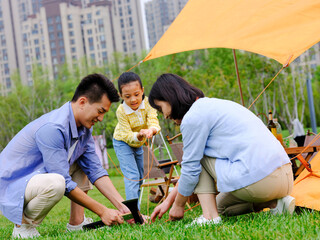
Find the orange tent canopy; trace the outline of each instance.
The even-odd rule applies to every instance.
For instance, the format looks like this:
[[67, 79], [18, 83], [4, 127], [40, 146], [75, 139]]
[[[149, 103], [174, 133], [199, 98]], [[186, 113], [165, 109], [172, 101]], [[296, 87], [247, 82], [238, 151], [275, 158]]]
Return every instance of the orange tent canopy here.
[[144, 61], [175, 53], [192, 50], [210, 48], [225, 48], [240, 49], [260, 54], [276, 60], [284, 65], [290, 63], [301, 54], [320, 40], [320, 0], [240, 0], [189, 0], [184, 8], [169, 28], [158, 42], [145, 58]]

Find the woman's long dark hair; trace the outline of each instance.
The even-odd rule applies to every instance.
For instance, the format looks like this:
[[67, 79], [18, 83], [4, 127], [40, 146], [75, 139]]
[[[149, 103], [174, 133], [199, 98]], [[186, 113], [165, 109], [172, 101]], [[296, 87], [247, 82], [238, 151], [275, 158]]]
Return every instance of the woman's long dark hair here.
[[203, 92], [199, 89], [195, 87], [190, 84], [180, 76], [174, 74], [166, 73], [158, 77], [151, 90], [149, 96], [149, 102], [152, 107], [157, 109], [160, 111], [162, 110], [155, 104], [154, 100], [164, 101], [168, 102], [171, 106], [172, 110], [171, 113], [170, 118], [175, 119], [182, 119], [183, 117], [190, 108], [197, 98], [201, 98], [204, 97]]

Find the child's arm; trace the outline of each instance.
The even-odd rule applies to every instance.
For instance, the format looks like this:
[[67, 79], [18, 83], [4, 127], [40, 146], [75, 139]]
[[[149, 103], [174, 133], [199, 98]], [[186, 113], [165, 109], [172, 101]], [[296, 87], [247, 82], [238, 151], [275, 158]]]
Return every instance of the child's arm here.
[[142, 140], [143, 137], [150, 138], [160, 132], [161, 128], [160, 129], [159, 121], [157, 117], [157, 110], [151, 107], [147, 101], [146, 100], [147, 121], [147, 123], [148, 129], [141, 129], [137, 136], [139, 140], [139, 136]]
[[117, 136], [118, 135], [120, 135], [122, 139], [121, 140], [129, 144], [137, 143], [138, 141], [142, 141], [138, 139], [138, 132], [133, 132], [132, 130], [127, 116], [123, 111], [119, 110], [119, 111], [117, 110], [116, 114], [118, 122]]

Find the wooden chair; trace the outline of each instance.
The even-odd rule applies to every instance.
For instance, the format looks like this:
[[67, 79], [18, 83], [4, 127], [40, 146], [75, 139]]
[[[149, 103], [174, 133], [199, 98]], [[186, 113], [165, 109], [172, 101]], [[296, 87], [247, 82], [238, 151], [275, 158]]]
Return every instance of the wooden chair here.
[[[146, 176], [141, 186], [140, 203], [142, 198], [143, 190], [146, 187], [150, 187], [154, 186], [158, 187], [163, 196], [161, 201], [165, 199], [168, 195], [169, 191], [169, 187], [172, 183], [174, 185], [178, 182], [178, 177], [174, 177], [173, 174], [174, 167], [178, 162], [177, 160], [164, 163], [160, 164], [151, 148], [147, 146], [143, 146], [144, 154], [144, 176]], [[169, 167], [168, 174], [163, 170]], [[165, 188], [162, 187], [165, 186]]]
[[[181, 165], [183, 153], [183, 143], [181, 142], [172, 142], [183, 134], [180, 133], [170, 138], [168, 135], [166, 137], [172, 151], [172, 152], [176, 158], [177, 162], [178, 160], [178, 165]], [[188, 203], [194, 203], [197, 202], [198, 202], [198, 198], [196, 194], [193, 193], [188, 199]], [[188, 205], [189, 209], [190, 208], [189, 204]]]
[[[315, 137], [314, 135], [306, 135], [304, 143], [304, 146], [302, 147], [285, 148], [286, 153], [288, 154], [290, 158], [292, 158], [296, 156], [298, 156], [298, 157], [292, 160], [293, 169], [294, 177], [295, 179], [307, 166], [307, 168], [311, 168], [311, 164], [310, 163], [312, 159], [320, 149], [320, 138], [315, 141], [307, 148], [305, 147], [308, 146]], [[299, 155], [303, 150], [303, 154]]]

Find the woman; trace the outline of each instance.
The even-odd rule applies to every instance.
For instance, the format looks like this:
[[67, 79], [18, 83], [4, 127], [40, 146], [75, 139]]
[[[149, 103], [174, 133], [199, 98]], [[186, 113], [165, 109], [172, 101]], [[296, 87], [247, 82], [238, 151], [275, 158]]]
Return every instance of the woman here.
[[238, 215], [251, 212], [258, 212], [265, 208], [270, 208], [272, 213], [294, 212], [295, 199], [289, 195], [293, 186], [293, 175], [290, 160], [280, 143], [265, 126], [262, 121], [246, 108], [232, 101], [205, 97], [202, 91], [191, 85], [182, 78], [173, 74], [162, 74], [153, 85], [149, 97], [150, 105], [163, 113], [165, 117], [171, 119], [179, 124], [183, 139], [183, 157], [181, 173], [179, 183], [164, 202], [155, 209], [151, 216], [153, 222], [158, 215], [159, 219], [172, 206], [169, 215], [171, 220], [177, 220], [183, 218], [185, 205], [188, 196], [195, 192], [198, 196], [203, 211], [203, 215], [195, 219], [191, 224], [215, 224], [222, 221], [218, 214], [233, 215]]

